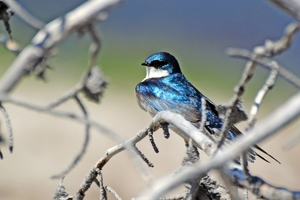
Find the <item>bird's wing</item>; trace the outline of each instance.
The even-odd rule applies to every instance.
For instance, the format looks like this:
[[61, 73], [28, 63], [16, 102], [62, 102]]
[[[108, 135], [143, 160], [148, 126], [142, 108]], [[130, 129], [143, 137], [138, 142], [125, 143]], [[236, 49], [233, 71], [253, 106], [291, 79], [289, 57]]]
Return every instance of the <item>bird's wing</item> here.
[[196, 125], [201, 119], [201, 114], [195, 103], [196, 99], [193, 97], [186, 94], [185, 85], [180, 80], [176, 82], [176, 87], [167, 84], [159, 80], [155, 79], [151, 80], [145, 81], [138, 84], [136, 88], [136, 94], [139, 105], [142, 109], [149, 113], [153, 116], [155, 116], [157, 112], [168, 110], [182, 115], [186, 120]]
[[186, 103], [186, 102], [170, 100], [162, 98], [160, 98], [152, 94], [143, 95], [143, 94], [138, 93], [136, 94], [138, 101], [138, 103], [141, 108], [147, 112], [148, 112], [153, 116], [155, 116], [158, 112], [167, 110], [181, 115], [188, 121], [189, 121], [194, 124], [197, 124], [201, 119], [201, 115], [199, 111], [194, 105]]

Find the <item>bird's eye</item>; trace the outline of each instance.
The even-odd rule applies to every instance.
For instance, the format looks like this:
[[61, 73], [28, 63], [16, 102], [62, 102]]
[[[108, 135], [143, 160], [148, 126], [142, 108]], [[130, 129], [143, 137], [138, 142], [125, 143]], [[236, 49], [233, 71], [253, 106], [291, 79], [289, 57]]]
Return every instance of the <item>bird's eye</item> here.
[[150, 65], [156, 68], [160, 68], [162, 66], [166, 64], [166, 62], [157, 60], [153, 60], [155, 61], [152, 61]]

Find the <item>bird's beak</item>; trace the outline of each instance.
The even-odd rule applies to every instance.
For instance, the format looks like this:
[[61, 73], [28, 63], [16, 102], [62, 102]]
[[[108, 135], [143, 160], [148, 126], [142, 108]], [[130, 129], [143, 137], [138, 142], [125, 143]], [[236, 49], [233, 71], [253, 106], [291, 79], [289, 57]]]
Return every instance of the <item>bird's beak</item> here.
[[142, 66], [147, 66], [149, 65], [145, 62], [141, 63]]

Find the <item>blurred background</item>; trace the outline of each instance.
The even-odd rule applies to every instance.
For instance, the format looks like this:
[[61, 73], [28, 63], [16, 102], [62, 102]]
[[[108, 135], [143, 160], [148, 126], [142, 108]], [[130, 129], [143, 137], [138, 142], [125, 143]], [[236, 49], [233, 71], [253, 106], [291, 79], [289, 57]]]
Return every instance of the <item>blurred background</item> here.
[[[154, 0], [150, 1], [128, 0], [110, 13], [107, 19], [97, 25], [102, 44], [98, 62], [110, 82], [99, 105], [85, 100], [91, 118], [126, 138], [130, 138], [147, 125], [151, 119], [149, 115], [141, 110], [136, 103], [134, 89], [136, 84], [145, 77], [145, 69], [139, 65], [151, 54], [160, 51], [168, 51], [177, 58], [186, 77], [202, 92], [217, 104], [226, 103], [232, 96], [234, 87], [238, 82], [245, 65], [245, 61], [228, 57], [224, 51], [231, 46], [252, 50], [255, 46], [263, 44], [267, 39], [274, 40], [281, 38], [286, 26], [295, 20], [266, 1], [257, 0], [247, 1], [230, 0], [226, 1], [190, 1]], [[73, 160], [82, 146], [84, 135], [84, 126], [77, 122], [40, 113], [10, 104], [5, 104], [12, 123], [14, 135], [14, 151], [11, 155], [4, 144], [0, 146], [5, 158], [0, 161], [0, 199], [51, 199], [60, 180], [51, 180], [50, 177], [63, 171]], [[87, 68], [90, 39], [87, 35], [81, 36], [75, 33], [56, 49], [57, 55], [48, 61], [52, 69], [46, 72], [46, 82], [36, 78], [32, 75], [25, 77], [14, 91], [14, 95], [45, 105], [58, 97], [77, 83]], [[259, 160], [250, 166], [252, 174], [262, 177], [272, 184], [299, 190], [299, 176], [300, 161], [298, 157], [299, 145], [290, 150], [283, 149], [284, 144], [300, 129], [298, 120], [271, 138], [259, 145], [282, 162], [281, 166], [273, 161], [269, 164]], [[162, 177], [178, 169], [185, 153], [183, 140], [173, 133], [169, 140], [164, 139], [161, 130], [154, 136], [161, 153], [155, 154], [147, 138], [137, 145], [155, 166], [151, 171], [155, 178]], [[103, 169], [104, 184], [112, 187], [124, 199], [135, 197], [146, 187], [127, 154], [123, 152], [113, 158]], [[72, 172], [65, 177], [64, 184], [71, 195], [75, 194], [86, 174], [108, 148], [117, 144], [109, 138], [92, 128], [91, 141], [84, 157]], [[36, 17], [45, 22], [49, 22], [73, 9], [86, 1], [74, 0], [54, 0], [50, 1], [22, 0], [21, 4]], [[294, 87], [289, 85], [279, 77], [276, 86], [268, 95], [262, 105], [258, 117], [259, 121], [275, 109], [297, 91]], [[289, 50], [276, 58], [278, 62], [296, 75], [300, 76], [299, 61], [299, 36], [296, 36], [294, 43]], [[29, 44], [36, 32], [15, 16], [10, 21], [13, 38], [24, 47]], [[264, 69], [258, 69], [253, 79], [247, 87], [243, 98], [244, 108], [248, 112], [257, 91], [263, 84], [269, 72]], [[2, 75], [16, 57], [0, 45], [0, 72]], [[75, 103], [70, 101], [58, 108], [81, 114]], [[87, 193], [86, 199], [94, 199], [99, 197], [99, 190], [94, 185]], [[3, 118], [1, 118], [1, 135], [7, 140], [7, 135]], [[177, 194], [183, 192], [183, 187], [172, 193]], [[2, 24], [0, 32], [7, 35]], [[246, 124], [240, 123], [239, 127], [244, 130]], [[205, 155], [201, 152], [201, 158], [205, 160]]]

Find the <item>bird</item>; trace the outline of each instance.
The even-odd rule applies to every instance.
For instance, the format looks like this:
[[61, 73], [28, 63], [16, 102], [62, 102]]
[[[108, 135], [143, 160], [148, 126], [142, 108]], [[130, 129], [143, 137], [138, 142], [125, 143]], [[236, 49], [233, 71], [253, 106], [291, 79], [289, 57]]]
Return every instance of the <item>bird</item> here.
[[[202, 109], [202, 100], [204, 97], [205, 103], [206, 120], [204, 128], [206, 132], [211, 135], [214, 135], [216, 131], [220, 131], [222, 128], [223, 122], [219, 115], [215, 104], [192, 85], [185, 77], [176, 58], [168, 52], [158, 52], [149, 56], [141, 65], [146, 67], [146, 77], [141, 82], [136, 85], [135, 90], [137, 102], [140, 108], [148, 113], [153, 117], [159, 112], [167, 110], [181, 115], [195, 127], [199, 128], [201, 123]], [[226, 139], [233, 141], [242, 134], [234, 125], [231, 125], [229, 130], [227, 131]], [[267, 162], [270, 162], [253, 150], [250, 150], [251, 154], [249, 159], [253, 163], [256, 155]], [[260, 147], [256, 145], [253, 147], [280, 163], [279, 161]], [[180, 130], [170, 124], [169, 128], [180, 135]], [[188, 142], [188, 137], [184, 139]]]

